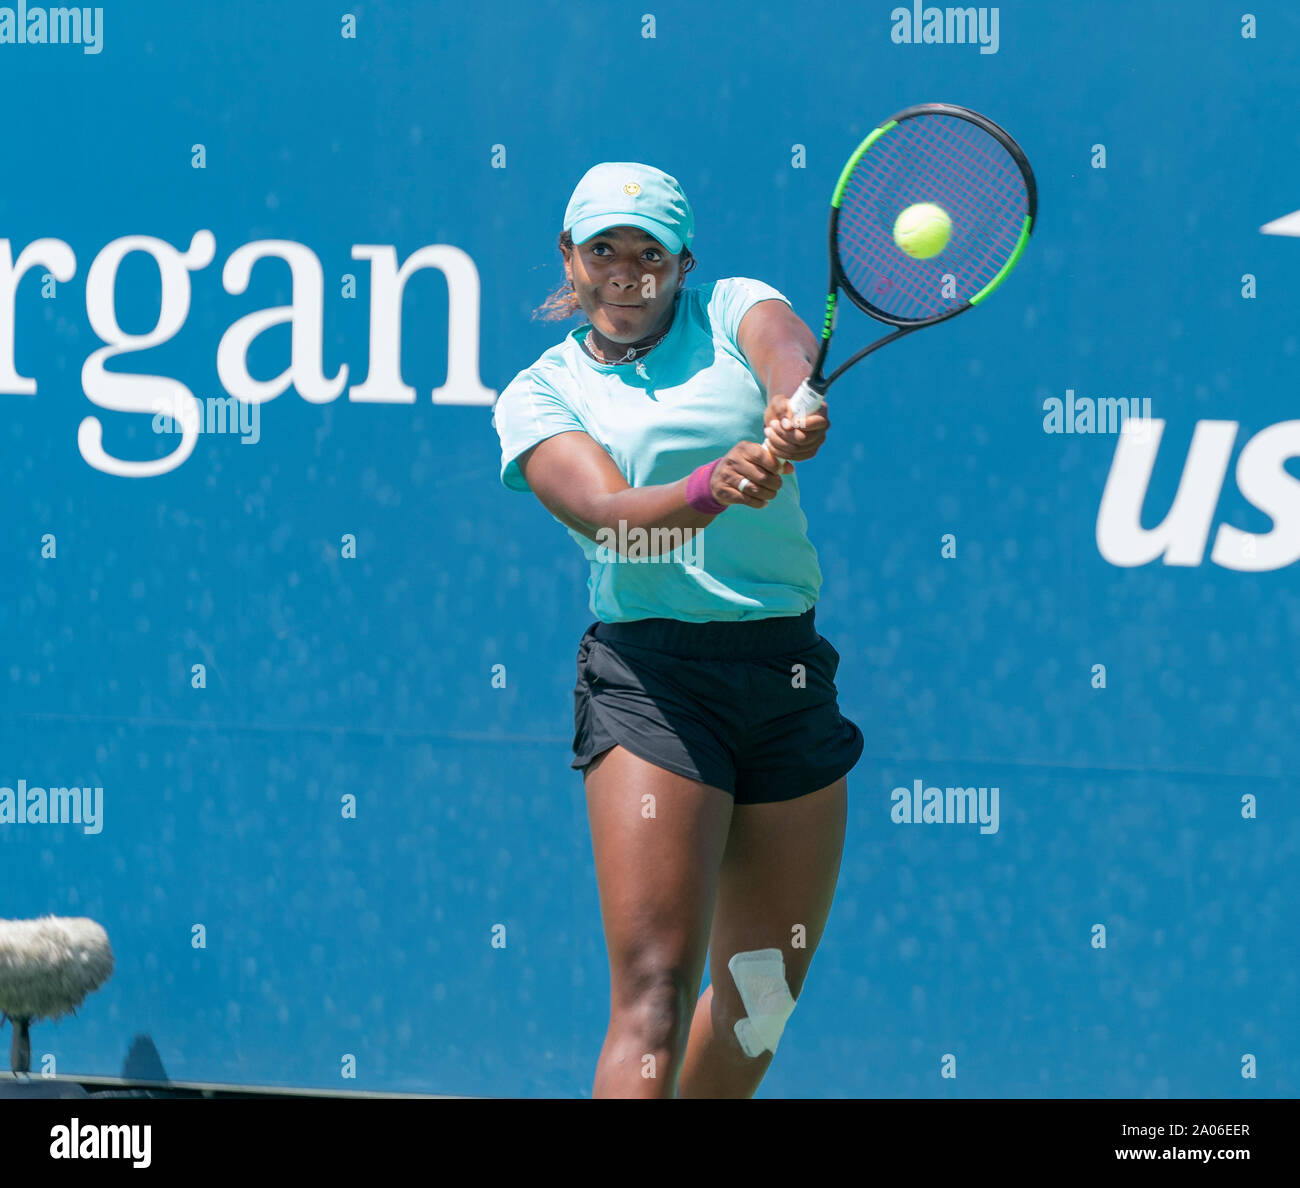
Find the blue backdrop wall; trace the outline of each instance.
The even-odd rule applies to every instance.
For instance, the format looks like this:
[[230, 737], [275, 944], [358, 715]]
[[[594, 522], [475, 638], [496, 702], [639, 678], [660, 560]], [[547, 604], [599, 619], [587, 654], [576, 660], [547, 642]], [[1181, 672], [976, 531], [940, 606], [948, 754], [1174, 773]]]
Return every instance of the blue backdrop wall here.
[[[763, 1096], [1277, 1096], [1297, 1093], [1296, 778], [1300, 754], [1300, 466], [1294, 278], [1300, 243], [1259, 229], [1300, 206], [1300, 119], [1293, 99], [1300, 19], [1292, 5], [1196, 3], [999, 4], [996, 42], [909, 44], [891, 3], [413, 4], [179, 6], [141, 0], [103, 8], [97, 45], [35, 44], [0, 37], [5, 179], [0, 215], [0, 788], [102, 787], [97, 824], [0, 822], [0, 916], [90, 915], [108, 929], [118, 968], [76, 1017], [33, 1030], [33, 1061], [64, 1073], [117, 1074], [133, 1035], [149, 1033], [174, 1079], [520, 1096], [588, 1094], [608, 1012], [608, 977], [580, 776], [570, 770], [575, 649], [590, 616], [580, 551], [534, 499], [502, 488], [490, 399], [567, 329], [528, 316], [562, 278], [555, 241], [573, 184], [597, 160], [646, 160], [678, 176], [697, 211], [696, 280], [752, 275], [777, 286], [814, 325], [824, 296], [827, 201], [844, 157], [872, 126], [905, 105], [937, 98], [983, 110], [1018, 137], [1038, 174], [1041, 219], [1022, 265], [987, 307], [884, 350], [836, 387], [829, 442], [798, 480], [825, 577], [817, 624], [841, 653], [841, 708], [864, 729], [837, 903]], [[999, 828], [894, 824], [891, 791], [915, 783], [999, 788]], [[240, 432], [158, 432], [154, 402], [181, 393], [206, 415], [239, 394]], [[1146, 401], [1147, 437], [1090, 431], [1081, 409], [1104, 398]], [[401, 297], [391, 268], [428, 247]]]

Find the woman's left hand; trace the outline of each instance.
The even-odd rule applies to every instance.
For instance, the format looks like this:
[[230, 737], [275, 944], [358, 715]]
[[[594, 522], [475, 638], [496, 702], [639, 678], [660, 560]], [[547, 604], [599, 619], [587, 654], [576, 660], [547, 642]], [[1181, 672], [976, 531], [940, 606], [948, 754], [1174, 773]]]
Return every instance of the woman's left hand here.
[[775, 394], [769, 401], [764, 415], [766, 444], [774, 455], [796, 462], [812, 459], [823, 444], [830, 421], [827, 407], [825, 403], [816, 411], [796, 420], [789, 411], [789, 396]]

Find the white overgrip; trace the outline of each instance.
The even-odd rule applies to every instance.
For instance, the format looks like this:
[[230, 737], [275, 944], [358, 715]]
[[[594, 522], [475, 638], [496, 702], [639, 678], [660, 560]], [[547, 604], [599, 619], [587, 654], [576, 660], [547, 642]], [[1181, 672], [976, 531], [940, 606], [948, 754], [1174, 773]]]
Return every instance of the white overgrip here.
[[[789, 415], [796, 428], [800, 427], [800, 418], [815, 412], [824, 405], [824, 397], [809, 386], [805, 379], [789, 400]], [[777, 457], [766, 439], [763, 444], [770, 456]]]
[[824, 403], [824, 398], [809, 385], [808, 381], [804, 380], [790, 399], [789, 405], [791, 418], [795, 418], [807, 415], [817, 411]]

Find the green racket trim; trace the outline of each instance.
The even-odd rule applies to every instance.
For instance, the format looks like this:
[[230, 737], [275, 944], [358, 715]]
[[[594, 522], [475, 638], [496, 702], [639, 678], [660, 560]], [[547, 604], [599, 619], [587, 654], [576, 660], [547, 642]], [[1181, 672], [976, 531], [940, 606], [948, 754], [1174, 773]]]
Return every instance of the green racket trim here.
[[837, 300], [837, 293], [833, 292], [828, 295], [821, 338], [825, 339], [829, 338], [833, 327]]
[[1032, 217], [1026, 215], [1018, 241], [1010, 257], [1001, 269], [980, 292], [970, 298], [969, 304], [973, 306], [978, 304], [999, 286], [1018, 261], [1028, 242], [1031, 233]]
[[875, 129], [862, 143], [854, 153], [845, 166], [838, 180], [833, 196], [831, 206], [838, 210], [848, 180], [864, 153], [883, 135], [888, 131], [897, 126], [897, 120], [891, 120]]

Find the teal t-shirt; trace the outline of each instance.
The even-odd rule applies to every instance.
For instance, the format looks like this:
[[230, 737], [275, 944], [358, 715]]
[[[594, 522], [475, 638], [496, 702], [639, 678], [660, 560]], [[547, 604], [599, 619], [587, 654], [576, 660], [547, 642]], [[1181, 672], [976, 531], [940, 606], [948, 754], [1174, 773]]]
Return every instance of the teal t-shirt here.
[[[592, 328], [585, 323], [515, 377], [499, 396], [491, 417], [502, 444], [501, 480], [510, 491], [530, 490], [516, 459], [537, 443], [563, 432], [584, 431], [608, 452], [631, 487], [666, 484], [686, 478], [694, 469], [725, 454], [742, 439], [762, 443], [767, 398], [736, 343], [743, 314], [761, 300], [789, 301], [775, 289], [754, 279], [732, 278], [680, 290], [669, 334], [638, 362], [607, 365], [595, 361], [580, 344]], [[694, 538], [662, 556], [638, 556], [637, 540], [597, 542], [564, 525], [590, 561], [590, 610], [604, 623], [663, 617], [688, 621], [743, 620], [802, 614], [817, 602], [822, 576], [799, 502], [797, 475], [791, 473], [765, 509], [731, 505]]]

